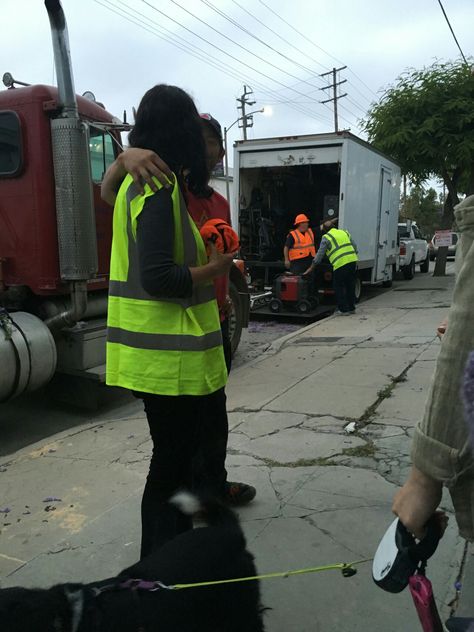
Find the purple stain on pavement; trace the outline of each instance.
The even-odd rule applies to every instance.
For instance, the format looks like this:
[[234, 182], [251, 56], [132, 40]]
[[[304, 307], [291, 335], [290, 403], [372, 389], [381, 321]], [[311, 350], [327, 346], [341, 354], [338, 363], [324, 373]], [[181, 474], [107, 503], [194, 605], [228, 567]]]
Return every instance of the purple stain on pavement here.
[[52, 496], [50, 497], [46, 497], [42, 502], [46, 503], [46, 502], [50, 503], [51, 502], [61, 502], [63, 501], [59, 498]]
[[11, 509], [9, 507], [5, 507], [0, 509], [0, 513], [6, 514], [10, 513]]
[[464, 402], [465, 417], [467, 421], [472, 451], [474, 451], [474, 350], [469, 355], [465, 370], [463, 387], [462, 392], [463, 404]]

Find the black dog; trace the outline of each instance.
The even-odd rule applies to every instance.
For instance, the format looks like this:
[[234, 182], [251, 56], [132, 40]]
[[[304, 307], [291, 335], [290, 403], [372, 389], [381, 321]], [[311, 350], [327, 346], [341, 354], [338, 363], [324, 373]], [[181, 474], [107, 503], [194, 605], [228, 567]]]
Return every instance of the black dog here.
[[140, 562], [120, 573], [117, 577], [90, 584], [67, 584], [57, 585], [48, 590], [15, 588], [0, 589], [0, 625], [3, 632], [264, 632], [258, 580], [172, 590], [158, 586], [158, 581], [165, 586], [253, 576], [257, 574], [253, 558], [246, 548], [246, 541], [235, 513], [216, 501], [200, 502], [190, 494], [180, 494], [172, 500], [185, 514], [202, 514], [207, 526], [183, 533]]

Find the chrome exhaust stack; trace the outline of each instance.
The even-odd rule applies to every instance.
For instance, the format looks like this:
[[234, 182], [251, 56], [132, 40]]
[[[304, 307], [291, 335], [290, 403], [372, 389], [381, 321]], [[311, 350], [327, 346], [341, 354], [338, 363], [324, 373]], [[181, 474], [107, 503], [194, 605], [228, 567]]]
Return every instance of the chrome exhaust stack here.
[[89, 157], [89, 128], [79, 117], [74, 85], [66, 20], [60, 0], [44, 0], [50, 21], [58, 86], [58, 116], [51, 121], [52, 142], [55, 182], [59, 257], [61, 280], [71, 283], [71, 309], [45, 322], [51, 329], [74, 325], [84, 314], [87, 308], [87, 281], [97, 275], [98, 265], [96, 228]]

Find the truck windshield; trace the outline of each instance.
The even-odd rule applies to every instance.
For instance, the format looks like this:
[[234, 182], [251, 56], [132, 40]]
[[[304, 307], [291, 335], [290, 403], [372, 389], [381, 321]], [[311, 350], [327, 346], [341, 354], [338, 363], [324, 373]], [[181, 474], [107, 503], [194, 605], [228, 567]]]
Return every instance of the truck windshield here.
[[13, 112], [0, 112], [0, 176], [11, 176], [16, 174], [20, 170], [21, 164], [21, 135], [20, 122], [18, 116]]
[[410, 232], [407, 228], [406, 225], [399, 225], [398, 228], [398, 234], [399, 238], [410, 238]]

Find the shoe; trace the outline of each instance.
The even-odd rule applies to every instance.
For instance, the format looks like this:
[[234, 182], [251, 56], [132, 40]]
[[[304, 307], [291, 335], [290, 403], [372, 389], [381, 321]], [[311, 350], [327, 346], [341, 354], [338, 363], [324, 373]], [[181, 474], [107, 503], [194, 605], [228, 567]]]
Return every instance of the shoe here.
[[345, 312], [339, 311], [341, 310], [337, 310], [332, 314], [335, 316], [341, 316], [345, 315]]
[[241, 506], [249, 503], [256, 497], [256, 490], [254, 486], [239, 482], [227, 482], [223, 501], [232, 506]]

